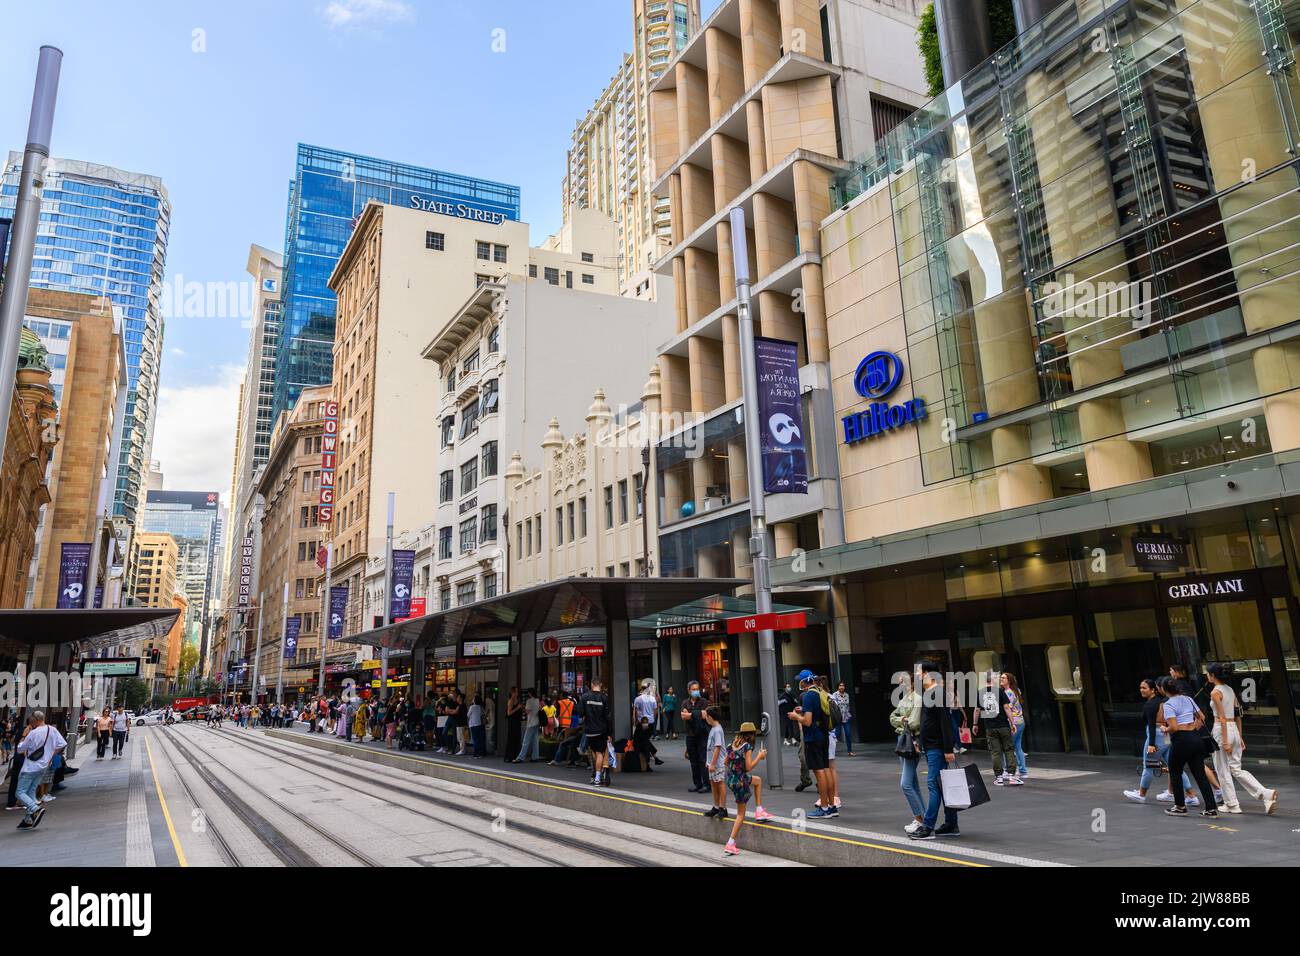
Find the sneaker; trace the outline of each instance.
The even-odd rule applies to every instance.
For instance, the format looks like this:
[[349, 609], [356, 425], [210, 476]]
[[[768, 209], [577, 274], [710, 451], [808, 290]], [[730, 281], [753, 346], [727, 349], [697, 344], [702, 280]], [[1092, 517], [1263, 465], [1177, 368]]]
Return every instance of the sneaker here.
[[1187, 815], [1187, 810], [1183, 807], [1174, 806], [1172, 807], [1166, 808], [1164, 812], [1168, 815]]
[[1004, 776], [998, 774], [993, 781], [995, 786], [1006, 786], [1006, 781]]
[[719, 808], [715, 806], [710, 808], [709, 810], [703, 812], [702, 815], [707, 818], [712, 818], [718, 816]]
[[1269, 794], [1265, 801], [1265, 810], [1266, 814], [1271, 815], [1275, 814], [1278, 804], [1278, 791], [1274, 789], [1269, 792]]
[[655, 765], [662, 765], [665, 763], [662, 759], [655, 757], [654, 760]]
[[1141, 803], [1147, 802], [1147, 798], [1137, 790], [1126, 790], [1122, 793], [1126, 798], [1134, 802]]
[[41, 798], [40, 803], [44, 804], [52, 802], [58, 799], [52, 794], [47, 794]]
[[44, 806], [40, 806], [32, 815], [32, 828], [34, 828], [40, 824], [46, 811]]
[[830, 817], [839, 817], [839, 807], [834, 805], [826, 808], [825, 816]]
[[1239, 805], [1230, 807], [1221, 803], [1216, 809], [1221, 813], [1240, 814], [1244, 812]]
[[1171, 802], [1175, 799], [1171, 791], [1164, 791], [1157, 795], [1156, 799], [1161, 802]]
[[922, 825], [910, 834], [910, 838], [914, 840], [930, 840], [935, 838], [935, 831]]
[[1018, 776], [1013, 775], [1006, 780], [1006, 785], [1011, 786], [1024, 786], [1024, 781]]
[[1193, 796], [1187, 796], [1185, 800], [1185, 805], [1189, 807], [1195, 807], [1200, 805], [1199, 797]]
[[817, 805], [808, 815], [808, 819], [818, 819], [825, 818], [837, 815], [833, 808], [824, 808]]
[[732, 856], [739, 855], [740, 851], [736, 845], [734, 840], [729, 839], [724, 848], [724, 854]]
[[774, 815], [761, 806], [756, 809], [754, 816], [755, 821], [764, 821], [773, 819]]
[[1200, 812], [1201, 817], [1217, 818], [1218, 814], [1217, 810], [1204, 810]]
[[552, 760], [547, 763], [548, 766], [555, 767], [559, 765], [553, 760]]
[[795, 788], [795, 792], [803, 792], [811, 786], [811, 783], [799, 783]]
[[729, 819], [729, 814], [725, 807], [719, 808], [716, 817], [717, 820], [725, 820]]
[[912, 820], [904, 829], [906, 833], [911, 834], [915, 832], [923, 826], [922, 821]]
[[959, 826], [956, 823], [950, 826], [945, 824], [934, 831], [936, 836], [943, 837], [953, 837], [960, 836]]

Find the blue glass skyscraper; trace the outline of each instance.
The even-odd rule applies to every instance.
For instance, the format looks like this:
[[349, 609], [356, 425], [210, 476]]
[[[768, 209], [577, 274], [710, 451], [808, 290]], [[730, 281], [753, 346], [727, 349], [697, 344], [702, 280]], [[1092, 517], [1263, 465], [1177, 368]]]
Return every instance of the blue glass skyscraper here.
[[[155, 422], [163, 327], [160, 303], [171, 212], [168, 196], [160, 178], [93, 163], [52, 158], [47, 163], [31, 278], [33, 287], [105, 295], [122, 314], [129, 387], [120, 434], [113, 513], [134, 524], [141, 505]], [[0, 182], [0, 217], [13, 218], [23, 153], [10, 152]]]
[[519, 220], [519, 187], [299, 143], [294, 178], [290, 183], [284, 247], [283, 306], [277, 362], [273, 419], [293, 405], [303, 388], [331, 382], [336, 302], [326, 284], [350, 236], [356, 220], [368, 201], [426, 209], [435, 203], [445, 203], [467, 218], [485, 217], [492, 221]]

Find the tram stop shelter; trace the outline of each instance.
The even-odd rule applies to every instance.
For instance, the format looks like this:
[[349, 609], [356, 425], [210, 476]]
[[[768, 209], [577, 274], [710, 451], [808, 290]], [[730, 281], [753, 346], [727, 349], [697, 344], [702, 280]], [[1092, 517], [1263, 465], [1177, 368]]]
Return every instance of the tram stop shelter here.
[[[498, 688], [538, 686], [538, 666], [545, 666], [548, 653], [557, 658], [567, 650], [599, 653], [607, 662], [603, 683], [613, 705], [615, 736], [625, 737], [631, 734], [631, 700], [620, 699], [631, 685], [630, 663], [635, 631], [653, 631], [656, 619], [678, 623], [688, 614], [693, 620], [710, 607], [725, 601], [736, 615], [753, 609], [753, 599], [722, 597], [752, 582], [734, 578], [612, 578], [572, 577], [510, 592], [342, 638], [342, 642], [388, 650], [392, 654], [410, 653], [413, 694], [421, 696], [442, 681], [428, 678], [446, 661], [448, 673], [491, 666]], [[497, 698], [496, 727], [505, 727], [506, 692]]]

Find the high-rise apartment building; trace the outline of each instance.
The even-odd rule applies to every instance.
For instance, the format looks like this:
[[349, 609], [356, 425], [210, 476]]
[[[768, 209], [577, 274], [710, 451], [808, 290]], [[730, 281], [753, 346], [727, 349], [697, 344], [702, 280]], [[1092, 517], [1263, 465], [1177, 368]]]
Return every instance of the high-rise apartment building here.
[[[115, 455], [114, 514], [133, 526], [142, 507], [155, 419], [164, 324], [162, 284], [172, 208], [160, 178], [93, 163], [53, 158], [47, 163], [31, 278], [31, 286], [107, 296], [122, 311], [128, 384]], [[0, 186], [0, 216], [13, 216], [23, 153], [10, 151]]]
[[273, 416], [292, 408], [302, 388], [329, 383], [332, 371], [336, 303], [328, 281], [364, 207], [371, 201], [413, 209], [447, 209], [451, 215], [486, 223], [519, 220], [519, 187], [299, 143], [294, 179], [290, 182], [284, 248], [282, 309], [278, 341]]
[[653, 202], [649, 190], [649, 126], [647, 104], [648, 87], [700, 24], [699, 0], [633, 0], [634, 52], [624, 54], [618, 71], [587, 114], [576, 125], [568, 154], [562, 201], [566, 220], [572, 208], [589, 208], [601, 211], [616, 221], [616, 268], [621, 293], [650, 298], [654, 290], [651, 265], [666, 249], [668, 220], [666, 200]]

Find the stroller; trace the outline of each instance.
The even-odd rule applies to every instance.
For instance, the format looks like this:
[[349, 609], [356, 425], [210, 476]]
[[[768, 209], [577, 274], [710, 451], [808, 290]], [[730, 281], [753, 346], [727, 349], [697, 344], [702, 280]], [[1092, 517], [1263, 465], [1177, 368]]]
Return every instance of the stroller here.
[[399, 739], [399, 750], [408, 751], [422, 751], [426, 749], [426, 742], [422, 726], [416, 723], [408, 722], [403, 725], [401, 731]]

